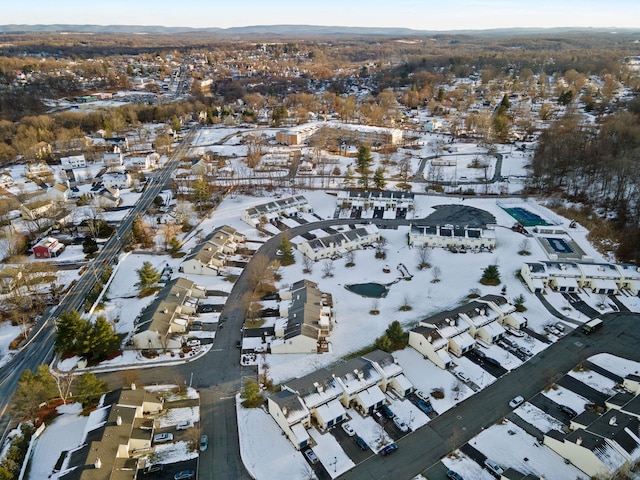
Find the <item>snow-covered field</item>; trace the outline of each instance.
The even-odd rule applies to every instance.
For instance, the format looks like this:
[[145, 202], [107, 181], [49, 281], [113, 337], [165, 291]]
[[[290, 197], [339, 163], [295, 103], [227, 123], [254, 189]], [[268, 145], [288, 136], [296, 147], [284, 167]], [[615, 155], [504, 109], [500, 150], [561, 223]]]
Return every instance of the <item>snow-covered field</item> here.
[[[510, 300], [523, 294], [529, 327], [545, 336], [543, 326], [555, 320], [516, 276], [523, 262], [548, 259], [537, 241], [530, 241], [531, 256], [518, 256], [524, 236], [509, 230], [515, 221], [491, 199], [416, 195], [413, 218], [425, 218], [438, 205], [471, 205], [495, 215], [497, 247], [495, 252], [456, 254], [438, 248], [431, 251], [431, 269], [417, 270], [418, 256], [407, 244], [408, 227], [381, 231], [387, 242], [387, 259], [375, 260], [373, 249], [355, 252], [355, 267], [347, 268], [344, 260], [333, 261], [333, 277], [323, 275], [323, 262], [316, 263], [311, 274], [303, 274], [302, 256], [296, 251], [296, 264], [279, 269], [282, 278], [277, 286], [282, 289], [303, 278], [318, 282], [320, 289], [333, 295], [336, 325], [330, 336], [330, 353], [319, 355], [266, 355], [271, 377], [276, 384], [332, 364], [346, 355], [371, 345], [395, 319], [408, 328], [430, 315], [466, 303], [469, 293], [499, 294], [504, 287]], [[307, 478], [314, 475], [301, 454], [294, 449], [272, 419], [261, 409], [249, 410], [237, 407], [241, 453], [247, 469], [256, 479]], [[517, 426], [505, 421], [482, 432], [472, 442], [476, 448], [501, 464], [551, 479], [580, 478], [582, 474]], [[137, 271], [146, 260], [159, 270], [168, 265], [177, 273], [182, 260], [163, 255], [123, 254], [104, 298], [105, 308], [93, 314], [107, 316], [118, 332], [131, 334], [136, 318], [154, 297], [137, 298]], [[442, 414], [475, 392], [449, 372], [441, 370], [409, 347], [393, 354], [414, 386], [427, 394], [435, 388], [443, 388], [445, 398], [431, 401], [436, 411]], [[190, 234], [180, 235], [185, 253], [216, 227], [227, 224], [246, 234], [251, 248], [257, 248], [268, 238], [240, 220], [242, 210], [275, 199], [265, 192], [263, 196], [228, 195], [210, 217], [196, 219], [198, 224]], [[75, 443], [86, 427], [87, 419], [67, 407], [38, 440], [32, 470], [40, 478], [46, 478], [60, 455], [52, 436], [69, 430], [69, 444]], [[237, 176], [243, 173], [242, 159], [247, 147], [240, 144], [242, 129], [211, 128], [198, 132], [196, 154], [210, 150], [230, 158], [231, 167]], [[477, 157], [488, 162], [487, 175], [491, 175], [496, 162], [474, 144], [457, 144], [451, 154], [458, 165], [425, 171], [424, 175], [464, 181], [484, 175], [483, 169], [469, 168], [469, 162]], [[316, 454], [333, 477], [354, 466], [331, 434], [312, 431]], [[370, 282], [391, 283], [399, 277], [397, 266], [404, 263], [413, 278], [392, 284], [387, 297], [375, 300], [358, 296], [344, 288], [346, 284]], [[349, 410], [353, 427], [375, 453], [390, 440], [372, 419]], [[488, 473], [458, 451], [442, 460], [465, 478], [491, 479]], [[320, 218], [332, 218], [336, 207], [336, 197], [320, 190], [295, 192], [304, 195]], [[503, 147], [503, 176], [524, 177], [530, 155]], [[430, 420], [409, 401], [391, 400], [391, 409], [415, 430]], [[542, 431], [561, 428], [561, 423], [527, 403], [515, 412]], [[602, 353], [591, 360], [621, 376], [640, 371], [640, 364]], [[456, 369], [465, 372], [480, 389], [496, 380], [467, 358], [455, 359]], [[553, 400], [582, 413], [586, 400], [561, 386], [543, 392]], [[116, 369], [132, 364], [181, 361], [167, 354], [148, 362], [135, 352], [125, 351], [123, 355], [101, 366]], [[595, 372], [574, 372], [568, 373], [601, 392], [612, 392], [613, 382]], [[587, 320], [560, 293], [548, 292], [546, 299], [566, 316], [581, 322]], [[234, 285], [220, 277], [183, 274], [205, 288], [229, 292]], [[160, 426], [174, 426], [178, 421], [198, 418], [198, 407], [172, 410], [160, 420]], [[183, 460], [198, 454], [177, 442], [161, 446], [165, 461]], [[598, 261], [606, 260], [586, 241], [587, 231], [580, 226], [569, 232], [586, 254]], [[0, 365], [8, 358], [7, 347], [19, 329], [0, 323]], [[488, 287], [478, 283], [484, 268], [496, 263], [502, 276], [500, 286]], [[509, 369], [517, 368], [521, 361], [494, 345], [487, 352]], [[426, 134], [412, 160], [433, 155], [437, 134]], [[477, 192], [504, 192], [521, 186], [516, 182], [473, 186]], [[537, 354], [546, 347], [544, 343], [530, 338], [513, 340]], [[63, 255], [62, 260], [81, 260], [78, 248], [69, 248]], [[640, 311], [638, 297], [620, 299], [633, 311]], [[353, 164], [353, 158], [341, 156], [335, 159], [342, 171]], [[57, 365], [62, 371], [75, 368], [79, 359], [70, 359]], [[122, 192], [125, 205], [132, 205], [140, 193]], [[61, 277], [66, 285], [78, 276], [73, 270]], [[540, 205], [535, 209], [553, 219], [557, 216]], [[216, 322], [219, 314], [202, 315], [202, 321]], [[106, 215], [110, 221], [123, 217], [127, 211]], [[309, 185], [320, 186], [320, 178], [309, 178]], [[435, 266], [441, 270], [438, 282], [433, 282]], [[598, 310], [596, 298], [583, 298]], [[205, 354], [210, 344], [191, 354]], [[410, 311], [400, 311], [401, 305], [411, 305]], [[213, 145], [227, 137], [231, 138], [223, 145]], [[567, 231], [570, 220], [560, 219]], [[392, 273], [383, 273], [383, 266], [388, 265]], [[367, 313], [375, 307], [380, 315]], [[286, 188], [278, 193], [287, 196]]]

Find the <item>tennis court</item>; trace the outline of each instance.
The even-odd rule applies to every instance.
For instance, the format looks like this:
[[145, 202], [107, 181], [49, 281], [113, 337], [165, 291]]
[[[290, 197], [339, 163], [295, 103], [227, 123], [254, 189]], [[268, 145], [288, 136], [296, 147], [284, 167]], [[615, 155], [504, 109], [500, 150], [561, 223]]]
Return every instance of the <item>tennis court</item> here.
[[551, 225], [544, 220], [538, 215], [522, 207], [506, 208], [503, 207], [504, 210], [515, 219], [522, 225], [526, 227], [541, 225]]

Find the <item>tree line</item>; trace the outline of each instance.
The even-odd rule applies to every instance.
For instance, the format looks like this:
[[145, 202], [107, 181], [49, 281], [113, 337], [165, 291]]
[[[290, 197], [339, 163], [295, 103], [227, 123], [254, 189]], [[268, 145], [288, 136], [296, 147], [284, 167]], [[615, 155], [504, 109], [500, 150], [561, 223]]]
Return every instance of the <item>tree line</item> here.
[[632, 111], [622, 111], [609, 116], [598, 126], [582, 121], [582, 117], [570, 111], [542, 133], [532, 162], [532, 175], [530, 179], [530, 191], [563, 196], [577, 206], [571, 210], [563, 212], [589, 227], [589, 222], [599, 228], [591, 228], [592, 241], [607, 237], [612, 238], [607, 247], [613, 247], [619, 261], [640, 261], [640, 150], [640, 117], [632, 106]]

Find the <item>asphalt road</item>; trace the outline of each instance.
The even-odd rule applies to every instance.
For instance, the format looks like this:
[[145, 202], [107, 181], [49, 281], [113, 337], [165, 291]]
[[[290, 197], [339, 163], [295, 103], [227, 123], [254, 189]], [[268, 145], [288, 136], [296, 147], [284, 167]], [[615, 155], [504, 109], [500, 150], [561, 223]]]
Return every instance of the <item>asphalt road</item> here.
[[0, 370], [0, 444], [3, 443], [12, 419], [9, 413], [11, 398], [17, 387], [19, 379], [25, 370], [35, 370], [38, 365], [50, 363], [53, 358], [53, 348], [55, 336], [55, 319], [63, 312], [73, 310], [82, 310], [86, 296], [95, 283], [102, 269], [116, 259], [130, 230], [136, 215], [145, 212], [170, 178], [173, 171], [190, 146], [195, 130], [192, 130], [185, 138], [168, 161], [166, 166], [151, 179], [135, 206], [121, 223], [114, 234], [109, 238], [100, 252], [79, 278], [74, 286], [54, 309], [48, 311], [37, 321], [26, 343], [18, 353], [6, 364]]
[[590, 336], [586, 336], [577, 329], [518, 368], [438, 417], [419, 430], [397, 441], [399, 449], [394, 455], [387, 457], [372, 457], [340, 477], [346, 479], [386, 479], [411, 478], [432, 466], [451, 451], [461, 446], [483, 429], [497, 422], [511, 411], [508, 405], [509, 400], [518, 394], [530, 399], [551, 383], [557, 382], [562, 376], [577, 364], [596, 353], [609, 352], [636, 361], [640, 361], [640, 351], [637, 347], [640, 341], [640, 332], [637, 328], [640, 314], [618, 313], [603, 316], [606, 322], [603, 328]]

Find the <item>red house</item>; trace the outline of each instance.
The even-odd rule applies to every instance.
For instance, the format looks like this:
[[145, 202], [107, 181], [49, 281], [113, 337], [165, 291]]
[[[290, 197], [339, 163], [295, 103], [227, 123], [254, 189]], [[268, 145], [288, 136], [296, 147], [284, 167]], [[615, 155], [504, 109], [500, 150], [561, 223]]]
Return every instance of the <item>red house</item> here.
[[36, 258], [51, 258], [59, 256], [65, 249], [65, 245], [61, 243], [56, 239], [52, 237], [47, 237], [40, 240], [33, 248], [33, 252]]

